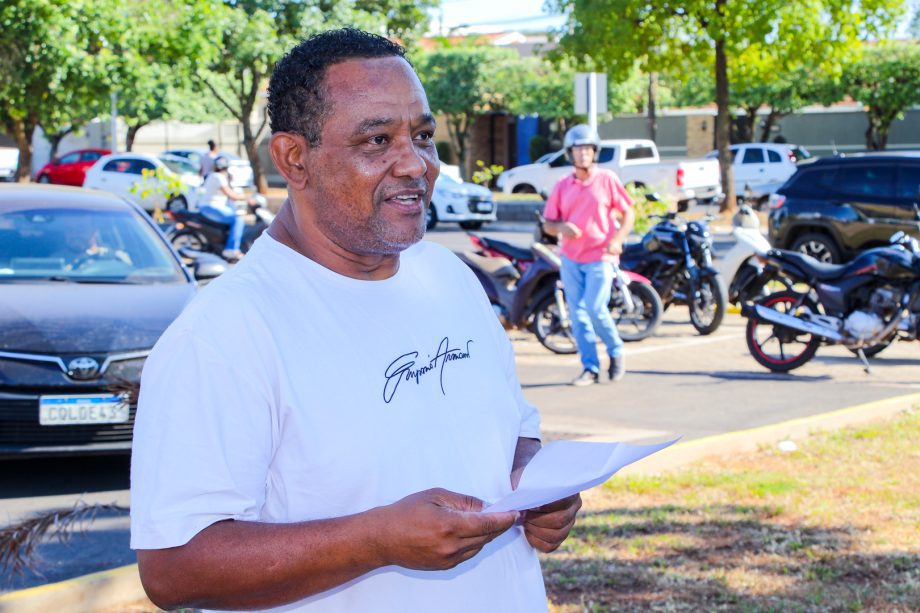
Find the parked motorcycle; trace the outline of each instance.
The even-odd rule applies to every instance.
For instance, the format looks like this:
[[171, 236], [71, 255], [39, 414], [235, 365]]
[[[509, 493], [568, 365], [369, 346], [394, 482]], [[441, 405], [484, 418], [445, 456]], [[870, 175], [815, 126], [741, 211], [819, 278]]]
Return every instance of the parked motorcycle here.
[[[199, 212], [190, 210], [183, 206], [170, 206], [166, 213], [173, 223], [165, 232], [172, 245], [178, 250], [184, 248], [222, 255], [230, 228], [225, 224], [209, 219]], [[247, 253], [254, 242], [274, 220], [275, 215], [268, 210], [266, 198], [257, 193], [253, 198], [253, 202], [245, 204], [245, 208], [238, 206], [237, 215], [249, 214], [254, 216], [255, 221], [247, 224], [243, 232], [241, 243], [241, 252]]]
[[[760, 230], [760, 222], [753, 208], [748, 204], [742, 204], [732, 220], [733, 224], [732, 232], [735, 242], [729, 250], [716, 261], [716, 267], [719, 272], [722, 289], [730, 304], [737, 304], [757, 297], [749, 294], [751, 283], [763, 273], [763, 266], [760, 259], [765, 257], [772, 247]], [[787, 289], [791, 289], [793, 281], [779, 275], [776, 280]]]
[[840, 344], [855, 352], [869, 373], [868, 357], [881, 351], [897, 339], [918, 340], [920, 332], [920, 244], [902, 231], [892, 236], [890, 245], [867, 250], [850, 262], [838, 265], [824, 264], [802, 253], [783, 250], [771, 250], [764, 259], [765, 267], [756, 284], [761, 286], [780, 273], [807, 280], [808, 291], [783, 290], [743, 305], [742, 315], [748, 318], [746, 337], [749, 351], [758, 363], [775, 372], [787, 372], [805, 364], [814, 356], [821, 344]]
[[707, 225], [708, 217], [698, 221], [686, 221], [673, 212], [655, 217], [661, 220], [644, 235], [640, 243], [626, 245], [620, 260], [621, 267], [648, 278], [659, 295], [666, 309], [672, 304], [684, 304], [688, 306], [692, 325], [702, 335], [710, 334], [718, 328], [724, 316], [726, 305], [720, 273], [712, 266], [712, 241]]
[[460, 258], [471, 268], [483, 287], [499, 319], [506, 328], [526, 329], [535, 333], [539, 341], [551, 351], [562, 354], [573, 353], [577, 350], [570, 329], [563, 323], [569, 321], [559, 278], [559, 258], [544, 245], [535, 242], [531, 248], [533, 259], [522, 274], [509, 259], [468, 251], [460, 254]]
[[[663, 308], [660, 298], [649, 280], [635, 273], [623, 270], [614, 263], [614, 277], [608, 307], [622, 339], [627, 342], [638, 341], [652, 335], [660, 324]], [[534, 251], [483, 235], [467, 232], [478, 254], [493, 257], [506, 258], [523, 276], [534, 262]], [[543, 218], [538, 215], [539, 222], [534, 234], [536, 243], [549, 246], [555, 259], [554, 264], [558, 267], [562, 265], [552, 247], [557, 241], [556, 237], [548, 234], [543, 229]], [[557, 324], [567, 331], [571, 331], [571, 323], [566, 310], [560, 310], [566, 317]], [[574, 341], [571, 350], [565, 353], [574, 353]]]

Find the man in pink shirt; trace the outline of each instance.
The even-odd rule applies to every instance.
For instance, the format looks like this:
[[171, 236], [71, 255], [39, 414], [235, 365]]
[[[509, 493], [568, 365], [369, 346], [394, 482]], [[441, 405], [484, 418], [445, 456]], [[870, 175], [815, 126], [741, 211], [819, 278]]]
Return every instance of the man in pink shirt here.
[[598, 168], [595, 161], [600, 142], [597, 132], [586, 125], [576, 125], [566, 133], [564, 144], [567, 158], [574, 164], [574, 173], [563, 178], [556, 184], [545, 206], [545, 231], [560, 236], [562, 260], [561, 275], [566, 299], [572, 316], [573, 332], [584, 370], [571, 384], [578, 387], [599, 383], [600, 364], [596, 346], [597, 335], [604, 341], [610, 360], [607, 376], [611, 382], [621, 380], [625, 373], [625, 359], [622, 352], [623, 344], [608, 309], [613, 278], [611, 262], [615, 262], [634, 223], [633, 201], [616, 175], [610, 170]]

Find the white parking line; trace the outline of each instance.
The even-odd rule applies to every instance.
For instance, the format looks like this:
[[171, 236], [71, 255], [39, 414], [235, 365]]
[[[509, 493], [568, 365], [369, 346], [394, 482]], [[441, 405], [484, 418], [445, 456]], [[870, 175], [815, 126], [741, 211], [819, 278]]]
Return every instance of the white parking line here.
[[743, 337], [743, 333], [739, 334], [725, 334], [713, 337], [708, 337], [693, 339], [688, 339], [683, 341], [671, 343], [664, 345], [650, 346], [633, 349], [628, 346], [625, 352], [627, 356], [631, 356], [662, 351], [669, 351], [698, 345], [714, 343], [729, 340], [736, 340]]

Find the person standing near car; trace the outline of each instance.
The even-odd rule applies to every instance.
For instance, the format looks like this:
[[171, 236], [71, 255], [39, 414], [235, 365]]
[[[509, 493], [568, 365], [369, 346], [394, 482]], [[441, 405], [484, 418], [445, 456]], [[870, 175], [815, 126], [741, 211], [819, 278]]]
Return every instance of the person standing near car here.
[[581, 501], [576, 495], [524, 512], [481, 513], [484, 500], [497, 500], [514, 489], [524, 467], [539, 450], [539, 413], [523, 398], [509, 342], [473, 273], [450, 250], [424, 241], [425, 215], [440, 168], [434, 138], [435, 122], [423, 88], [402, 47], [376, 35], [347, 28], [321, 33], [297, 45], [276, 64], [269, 82], [270, 154], [288, 186], [288, 197], [269, 230], [258, 239], [241, 263], [207, 286], [161, 337], [144, 366], [132, 456], [132, 545], [137, 551], [141, 579], [153, 601], [164, 608], [259, 609], [274, 607], [305, 612], [386, 612], [547, 611], [547, 604], [537, 551], [552, 552], [568, 536]]
[[591, 385], [600, 382], [600, 364], [596, 344], [598, 335], [604, 343], [610, 360], [607, 373], [609, 381], [619, 381], [625, 374], [625, 360], [622, 342], [608, 308], [613, 280], [612, 262], [616, 261], [634, 224], [633, 201], [615, 173], [597, 166], [596, 155], [600, 148], [600, 140], [596, 131], [586, 125], [577, 125], [567, 131], [564, 140], [565, 153], [574, 166], [574, 172], [558, 181], [547, 201], [544, 212], [546, 232], [561, 237], [561, 277], [572, 320], [573, 332], [583, 368], [582, 373], [570, 383], [576, 386]]
[[205, 178], [199, 209], [206, 218], [228, 226], [229, 230], [222, 256], [229, 261], [237, 261], [242, 255], [240, 248], [245, 225], [244, 217], [237, 214], [236, 207], [230, 202], [237, 201], [245, 201], [250, 204], [254, 202], [252, 198], [234, 191], [229, 184], [228, 172], [229, 164], [225, 157], [217, 157], [214, 161], [213, 171]]
[[199, 171], [201, 176], [205, 178], [213, 172], [215, 160], [219, 157], [218, 147], [215, 141], [212, 139], [207, 142], [209, 150], [201, 157]]

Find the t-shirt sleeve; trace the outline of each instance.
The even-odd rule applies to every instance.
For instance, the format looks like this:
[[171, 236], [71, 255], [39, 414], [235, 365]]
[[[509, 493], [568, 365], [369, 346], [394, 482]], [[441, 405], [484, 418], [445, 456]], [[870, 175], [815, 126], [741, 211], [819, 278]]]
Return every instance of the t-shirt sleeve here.
[[558, 221], [562, 219], [561, 202], [561, 181], [556, 183], [545, 205], [543, 215], [546, 220], [553, 221]]
[[267, 393], [253, 381], [259, 378], [238, 371], [231, 359], [191, 332], [168, 333], [145, 363], [134, 433], [131, 475], [131, 547], [135, 549], [158, 549], [184, 545], [199, 532], [213, 523], [224, 520], [256, 520], [265, 501], [266, 477], [273, 449], [272, 422]]

